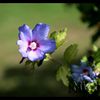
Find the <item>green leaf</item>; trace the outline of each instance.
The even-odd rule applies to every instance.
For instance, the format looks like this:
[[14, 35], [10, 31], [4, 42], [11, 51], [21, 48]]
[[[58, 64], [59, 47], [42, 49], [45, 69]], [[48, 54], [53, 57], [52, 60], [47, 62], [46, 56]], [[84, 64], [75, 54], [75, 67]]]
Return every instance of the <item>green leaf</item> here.
[[91, 83], [87, 83], [86, 86], [86, 90], [87, 90], [89, 94], [91, 94], [95, 91], [97, 90], [97, 81]]
[[98, 51], [93, 54], [93, 55], [95, 62], [96, 63], [100, 62], [100, 49], [99, 47]]
[[96, 52], [98, 51], [98, 47], [95, 45], [93, 45], [93, 51]]
[[67, 28], [66, 28], [62, 30], [61, 30], [58, 32], [54, 31], [54, 32], [50, 34], [50, 38], [55, 40], [56, 42], [56, 47], [58, 48], [59, 47], [65, 42], [67, 34]]
[[87, 62], [88, 61], [87, 56], [83, 56], [81, 60], [81, 62]]
[[95, 72], [99, 72], [100, 74], [100, 62], [96, 64], [95, 68]]
[[44, 61], [49, 61], [51, 59], [51, 55], [49, 54], [45, 54], [46, 58], [45, 56]]
[[57, 71], [56, 77], [57, 81], [60, 81], [61, 80], [65, 86], [68, 86], [69, 84], [68, 78], [70, 75], [70, 70], [66, 67], [68, 66], [63, 66], [59, 67], [59, 69]]
[[51, 33], [49, 37], [50, 38], [55, 40], [56, 38], [57, 32], [55, 31]]
[[75, 60], [76, 55], [78, 51], [78, 47], [77, 49], [78, 45], [77, 44], [73, 44], [68, 47], [66, 49], [64, 53], [64, 58], [66, 63], [70, 63], [74, 58]]
[[100, 68], [100, 62], [95, 65], [97, 66], [95, 67]]

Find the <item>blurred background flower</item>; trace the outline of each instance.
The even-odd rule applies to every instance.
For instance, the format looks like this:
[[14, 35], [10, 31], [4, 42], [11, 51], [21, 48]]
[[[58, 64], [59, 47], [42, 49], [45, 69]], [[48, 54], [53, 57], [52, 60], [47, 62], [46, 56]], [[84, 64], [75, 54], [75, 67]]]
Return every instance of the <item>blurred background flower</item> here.
[[88, 82], [94, 82], [92, 81], [96, 79], [96, 74], [94, 73], [92, 68], [85, 63], [86, 64], [82, 63], [81, 64], [80, 66], [76, 65], [72, 65], [72, 76], [73, 80], [77, 82], [78, 83], [80, 83], [84, 81], [85, 80]]

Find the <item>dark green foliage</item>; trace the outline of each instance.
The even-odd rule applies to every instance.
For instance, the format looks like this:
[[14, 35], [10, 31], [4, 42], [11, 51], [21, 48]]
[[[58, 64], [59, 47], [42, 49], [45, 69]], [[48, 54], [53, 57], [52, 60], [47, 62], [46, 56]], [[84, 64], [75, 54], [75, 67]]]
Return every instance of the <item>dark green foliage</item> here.
[[92, 56], [89, 56], [88, 58], [88, 62], [93, 63], [94, 59]]
[[88, 27], [92, 27], [96, 25], [96, 23], [97, 25], [100, 20], [100, 5], [98, 5], [94, 3], [89, 3], [91, 4], [78, 4], [77, 6], [78, 10], [82, 13], [82, 17], [81, 18], [83, 22], [88, 22], [89, 23]]
[[97, 31], [96, 32], [92, 37], [92, 43], [94, 43], [100, 36], [100, 28], [99, 30], [100, 26], [99, 23], [100, 25], [100, 5], [95, 3], [91, 3], [89, 4], [79, 4], [78, 3], [77, 8], [81, 13], [81, 20], [86, 23], [88, 23], [88, 27], [90, 28], [95, 27], [97, 27]]
[[88, 28], [92, 28], [95, 27], [96, 29], [96, 31], [92, 37], [91, 42], [92, 43], [96, 42], [97, 40], [100, 36], [100, 4], [96, 3], [85, 3], [81, 4], [83, 3], [77, 3], [79, 4], [75, 4], [77, 8], [80, 12], [81, 13], [81, 17], [80, 18], [83, 23], [87, 23], [88, 24]]

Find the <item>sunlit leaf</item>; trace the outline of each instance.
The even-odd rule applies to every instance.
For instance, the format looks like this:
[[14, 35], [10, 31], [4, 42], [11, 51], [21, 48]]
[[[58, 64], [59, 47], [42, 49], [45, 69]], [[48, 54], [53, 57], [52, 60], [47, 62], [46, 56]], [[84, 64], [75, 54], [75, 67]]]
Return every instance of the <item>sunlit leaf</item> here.
[[68, 66], [63, 66], [59, 67], [59, 69], [57, 71], [56, 77], [57, 81], [62, 81], [65, 86], [68, 86], [69, 84], [68, 78], [70, 75], [70, 71], [69, 73], [70, 70], [66, 67]]
[[45, 54], [46, 58], [45, 56], [44, 61], [49, 61], [51, 57], [51, 55], [49, 54]]
[[98, 51], [98, 47], [95, 45], [93, 45], [93, 51], [96, 52]]
[[95, 68], [95, 72], [99, 72], [100, 74], [100, 62], [96, 64]]
[[67, 32], [67, 28], [66, 28], [62, 30], [61, 30], [58, 32], [54, 31], [54, 32], [50, 34], [50, 38], [55, 40], [56, 42], [56, 46], [57, 48], [61, 46], [66, 40]]
[[97, 81], [93, 81], [95, 82], [89, 83], [86, 84], [86, 88], [89, 94], [91, 94], [95, 91], [97, 90]]
[[83, 56], [81, 60], [81, 62], [87, 62], [88, 61], [87, 56]]

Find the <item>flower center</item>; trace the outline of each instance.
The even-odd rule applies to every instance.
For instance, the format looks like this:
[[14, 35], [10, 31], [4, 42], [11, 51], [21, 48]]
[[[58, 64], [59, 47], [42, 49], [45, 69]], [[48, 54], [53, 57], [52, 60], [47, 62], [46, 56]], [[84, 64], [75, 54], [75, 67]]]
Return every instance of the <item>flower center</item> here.
[[88, 69], [83, 69], [83, 74], [88, 75]]
[[35, 42], [31, 42], [33, 43], [30, 43], [29, 47], [34, 50], [35, 49], [37, 48], [37, 43]]

